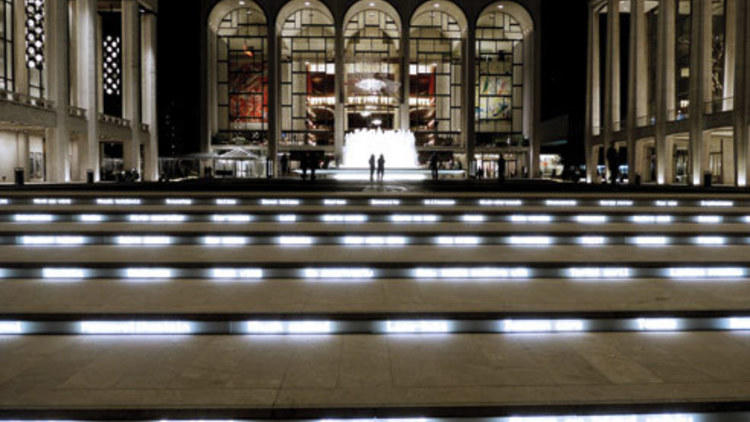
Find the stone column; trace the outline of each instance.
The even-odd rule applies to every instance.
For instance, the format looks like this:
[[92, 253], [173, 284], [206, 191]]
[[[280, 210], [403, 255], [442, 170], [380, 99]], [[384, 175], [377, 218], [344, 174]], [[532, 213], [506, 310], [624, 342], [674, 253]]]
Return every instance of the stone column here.
[[[26, 29], [25, 0], [14, 0], [14, 32], [13, 36], [14, 50], [14, 92], [22, 94], [29, 94], [28, 83], [28, 73], [26, 65], [26, 49], [25, 42], [26, 35], [25, 33]], [[47, 36], [47, 44], [51, 40]]]
[[158, 155], [159, 151], [158, 144], [157, 86], [156, 70], [157, 54], [157, 15], [152, 12], [148, 12], [142, 16], [142, 62], [141, 66], [142, 72], [142, 93], [143, 103], [142, 118], [143, 122], [149, 125], [149, 132], [148, 143], [145, 149], [144, 181], [156, 181], [159, 177]]
[[616, 120], [619, 121], [619, 106], [619, 52], [620, 48], [619, 37], [619, 0], [608, 0], [607, 13], [607, 41], [605, 69], [604, 115], [603, 128], [603, 143], [602, 147], [604, 150], [607, 180], [609, 179], [609, 172], [608, 163], [606, 163], [606, 153], [611, 144], [613, 135], [615, 129], [614, 125]]
[[68, 153], [70, 141], [70, 135], [68, 127], [68, 109], [69, 101], [68, 78], [68, 39], [67, 2], [61, 1], [50, 1], [46, 3], [47, 31], [46, 67], [49, 83], [48, 98], [54, 102], [57, 122], [57, 127], [46, 129], [46, 142], [45, 161], [47, 181], [60, 183], [70, 181]]
[[588, 42], [587, 65], [586, 122], [584, 145], [585, 151], [586, 177], [588, 183], [594, 183], [598, 182], [596, 175], [596, 163], [597, 157], [594, 157], [593, 150], [593, 145], [594, 127], [600, 127], [600, 91], [599, 68], [599, 35], [598, 14], [590, 4], [589, 9]]
[[691, 71], [689, 96], [690, 142], [690, 157], [692, 181], [695, 186], [703, 184], [703, 173], [706, 168], [707, 155], [704, 149], [703, 129], [705, 104], [707, 99], [706, 94], [710, 99], [711, 67], [711, 36], [710, 25], [711, 13], [708, 7], [711, 3], [701, 0], [691, 0], [691, 46], [690, 67]]
[[671, 151], [667, 151], [666, 128], [666, 122], [669, 114], [667, 110], [673, 110], [675, 98], [674, 87], [674, 34], [675, 0], [661, 0], [658, 21], [657, 74], [656, 89], [655, 138], [657, 173], [657, 184], [672, 184], [671, 174], [667, 174], [667, 161], [672, 160]]
[[647, 59], [645, 46], [646, 38], [644, 7], [644, 0], [631, 0], [630, 7], [629, 54], [628, 97], [626, 126], [627, 140], [627, 151], [628, 175], [629, 183], [635, 183], [636, 166], [635, 157], [635, 131], [638, 114], [645, 113], [647, 98]]
[[345, 105], [346, 101], [345, 84], [345, 55], [343, 31], [338, 29], [335, 33], [335, 78], [334, 101], [335, 99], [334, 132], [335, 153], [339, 166], [342, 162], [343, 158], [343, 150], [346, 126], [346, 114]]
[[98, 100], [97, 58], [99, 51], [98, 44], [100, 40], [97, 34], [97, 0], [76, 0], [76, 7], [78, 27], [78, 67], [77, 81], [78, 91], [78, 102], [79, 106], [86, 109], [87, 121], [86, 138], [79, 143], [79, 161], [81, 168], [80, 180], [86, 180], [86, 169], [94, 170], [95, 181], [99, 179], [99, 157]]
[[281, 40], [274, 24], [269, 22], [268, 29], [268, 84], [268, 135], [267, 158], [273, 161], [273, 178], [278, 174], [277, 163], [277, 153], [281, 132], [281, 126], [280, 117], [281, 113], [280, 88], [280, 50]]
[[476, 143], [476, 116], [475, 112], [476, 106], [476, 67], [476, 40], [474, 23], [469, 23], [470, 29], [467, 31], [464, 42], [464, 48], [462, 72], [463, 88], [463, 125], [465, 133], [466, 168], [467, 176], [471, 169], [471, 163], [474, 159]]
[[409, 107], [410, 85], [410, 71], [409, 73], [410, 57], [409, 26], [408, 22], [402, 22], [400, 46], [401, 44], [401, 59], [400, 63], [401, 71], [401, 100], [399, 111], [400, 128], [403, 130], [410, 130]]
[[121, 0], [122, 42], [122, 68], [123, 117], [130, 120], [130, 139], [124, 142], [124, 170], [135, 169], [140, 172], [140, 147], [141, 143], [140, 134], [141, 114], [140, 83], [140, 64], [139, 60], [140, 44], [140, 18], [137, 0]]
[[728, 0], [734, 4], [734, 15], [727, 14], [728, 21], [733, 15], [733, 20], [736, 30], [735, 46], [732, 50], [735, 64], [734, 71], [734, 131], [735, 153], [735, 166], [737, 174], [737, 185], [747, 187], [750, 183], [750, 176], [748, 166], [750, 162], [750, 42], [748, 38], [750, 34], [750, 7], [745, 0]]
[[733, 109], [732, 105], [735, 94], [735, 61], [737, 45], [738, 29], [743, 30], [745, 25], [743, 21], [738, 24], [738, 10], [738, 3], [743, 0], [726, 0], [725, 17], [725, 58], [724, 63], [723, 100], [721, 106], [721, 111], [728, 111]]

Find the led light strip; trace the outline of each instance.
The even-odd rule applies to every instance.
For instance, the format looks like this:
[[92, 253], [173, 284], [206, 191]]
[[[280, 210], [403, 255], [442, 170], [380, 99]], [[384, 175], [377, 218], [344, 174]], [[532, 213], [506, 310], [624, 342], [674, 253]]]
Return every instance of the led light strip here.
[[[700, 413], [641, 413], [625, 414], [621, 413], [613, 414], [603, 413], [600, 409], [596, 415], [587, 415], [585, 410], [570, 415], [562, 414], [553, 415], [525, 416], [470, 417], [472, 409], [468, 408], [463, 410], [461, 417], [442, 418], [422, 417], [403, 417], [383, 418], [374, 416], [351, 418], [285, 419], [291, 422], [433, 422], [459, 422], [463, 421], [484, 422], [704, 422], [741, 421], [750, 420], [750, 413], [746, 412]], [[141, 419], [130, 419], [145, 422], [253, 422], [257, 420], [243, 419], [220, 419], [214, 418], [209, 415], [203, 416], [198, 413], [192, 412], [198, 415], [201, 419], [159, 419], [155, 420]], [[64, 420], [34, 419], [34, 422], [79, 422], [69, 418]], [[271, 328], [283, 330], [294, 328], [282, 324]], [[0, 422], [27, 422], [21, 418], [12, 420], [0, 420]], [[170, 411], [161, 410], [158, 414], [170, 414]], [[357, 414], [361, 415], [364, 411], [358, 409]], [[126, 413], [118, 409], [118, 414]], [[138, 411], [140, 416], [144, 411]], [[481, 414], [487, 414], [484, 410]]]
[[750, 274], [750, 266], [691, 266], [643, 267], [608, 265], [595, 266], [589, 265], [551, 267], [547, 266], [528, 267], [480, 265], [464, 266], [437, 266], [423, 265], [403, 267], [382, 264], [377, 265], [354, 267], [333, 265], [296, 267], [282, 266], [260, 266], [253, 268], [227, 266], [217, 267], [113, 267], [109, 266], [97, 267], [57, 266], [52, 265], [39, 267], [10, 267], [0, 268], [0, 279], [31, 279], [75, 281], [89, 279], [123, 279], [127, 281], [134, 279], [161, 280], [178, 279], [284, 279], [347, 280], [355, 281], [379, 279], [412, 279], [426, 282], [437, 281], [466, 282], [479, 281], [484, 282], [513, 280], [523, 282], [535, 279], [568, 279], [574, 281], [616, 282], [625, 279], [671, 279], [677, 281], [689, 281], [734, 282], [747, 279]]
[[3, 317], [0, 321], [0, 335], [23, 335], [46, 334], [77, 335], [176, 335], [199, 334], [236, 335], [328, 334], [388, 334], [395, 335], [481, 333], [492, 334], [546, 334], [600, 332], [671, 332], [694, 331], [750, 331], [750, 317], [744, 315], [719, 317], [648, 317], [556, 318], [526, 318], [521, 315], [505, 316], [500, 315], [477, 318], [397, 319], [374, 319], [369, 316], [348, 316], [344, 319], [312, 317], [296, 319], [274, 319], [247, 317], [240, 318], [230, 315], [209, 315], [203, 320], [161, 319], [135, 318], [131, 316], [124, 319], [101, 319], [69, 320], [64, 314], [58, 315], [47, 315], [46, 320], [21, 320]]

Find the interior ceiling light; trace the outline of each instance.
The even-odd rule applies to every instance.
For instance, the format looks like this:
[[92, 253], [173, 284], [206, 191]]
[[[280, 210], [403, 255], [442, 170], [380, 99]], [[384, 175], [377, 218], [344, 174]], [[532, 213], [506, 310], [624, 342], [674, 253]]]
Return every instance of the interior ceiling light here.
[[368, 78], [360, 80], [356, 84], [357, 88], [365, 91], [376, 92], [386, 87], [386, 83], [380, 80], [372, 78]]
[[44, 60], [44, 44], [45, 40], [44, 25], [44, 0], [25, 0], [26, 25], [25, 29], [26, 33], [26, 64], [29, 69], [42, 69]]
[[120, 67], [121, 47], [121, 40], [119, 36], [115, 36], [107, 35], [103, 41], [103, 88], [106, 95], [121, 95], [121, 71]]

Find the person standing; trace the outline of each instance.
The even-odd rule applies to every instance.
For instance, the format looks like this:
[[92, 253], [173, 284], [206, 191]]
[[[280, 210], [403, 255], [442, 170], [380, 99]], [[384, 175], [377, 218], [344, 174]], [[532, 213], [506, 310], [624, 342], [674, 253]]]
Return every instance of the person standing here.
[[307, 173], [309, 162], [309, 153], [305, 152], [302, 155], [300, 161], [302, 162], [300, 163], [302, 170], [302, 178], [303, 180], [307, 180]]
[[377, 173], [379, 181], [383, 181], [384, 177], [385, 165], [385, 159], [383, 154], [381, 154], [377, 162]]
[[281, 170], [282, 176], [286, 176], [288, 174], [289, 168], [289, 157], [287, 153], [282, 154], [280, 165], [281, 163]]
[[619, 158], [618, 153], [614, 146], [610, 145], [606, 152], [606, 156], [610, 173], [610, 181], [612, 185], [616, 183], [619, 167]]
[[375, 172], [376, 168], [376, 159], [374, 154], [371, 154], [370, 158], [369, 158], [370, 178], [370, 182], [374, 181]]
[[506, 161], [505, 163], [504, 157], [502, 153], [499, 153], [498, 162], [498, 181], [502, 183], [503, 182], [505, 181]]
[[430, 159], [429, 165], [431, 172], [432, 180], [434, 181], [438, 180], [438, 161], [436, 153], [433, 153]]

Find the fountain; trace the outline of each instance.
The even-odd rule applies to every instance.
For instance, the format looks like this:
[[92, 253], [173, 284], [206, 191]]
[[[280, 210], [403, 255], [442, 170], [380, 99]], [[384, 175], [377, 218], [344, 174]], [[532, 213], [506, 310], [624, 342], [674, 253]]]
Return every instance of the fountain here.
[[386, 167], [392, 169], [415, 169], [419, 167], [414, 135], [411, 131], [403, 130], [390, 130], [384, 131], [380, 129], [370, 130], [360, 129], [346, 135], [343, 151], [343, 163], [341, 167], [350, 169], [357, 168], [369, 168], [369, 157], [374, 154], [377, 160], [382, 153], [386, 161]]

